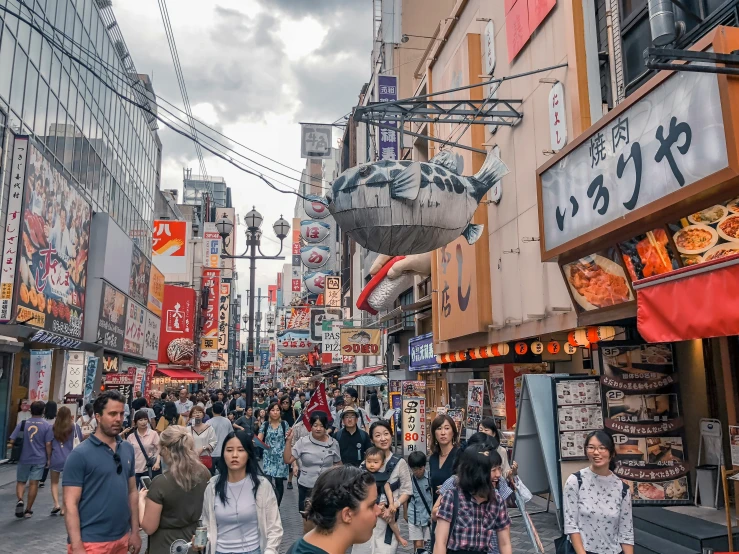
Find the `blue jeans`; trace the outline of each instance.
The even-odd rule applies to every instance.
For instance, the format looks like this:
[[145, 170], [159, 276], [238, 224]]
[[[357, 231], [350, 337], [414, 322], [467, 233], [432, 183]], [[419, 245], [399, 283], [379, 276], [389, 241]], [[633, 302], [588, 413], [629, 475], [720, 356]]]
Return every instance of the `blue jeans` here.
[[[227, 553], [230, 554], [261, 554], [261, 550], [259, 547], [254, 550], [246, 552], [232, 553]], [[216, 554], [225, 554], [223, 553], [216, 551]]]

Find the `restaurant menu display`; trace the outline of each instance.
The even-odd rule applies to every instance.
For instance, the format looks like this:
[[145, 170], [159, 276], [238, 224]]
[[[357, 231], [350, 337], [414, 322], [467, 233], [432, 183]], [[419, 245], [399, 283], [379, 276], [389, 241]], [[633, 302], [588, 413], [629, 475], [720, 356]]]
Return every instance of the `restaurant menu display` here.
[[685, 453], [685, 436], [678, 386], [676, 382], [673, 351], [670, 344], [629, 345], [611, 343], [600, 349], [602, 372], [601, 378], [604, 424], [616, 444], [616, 467], [614, 472], [630, 486], [634, 505], [663, 505], [687, 503], [689, 499], [689, 466]]
[[555, 386], [557, 405], [557, 417], [561, 459], [568, 460], [586, 459], [584, 448], [585, 438], [589, 432], [603, 428], [603, 416], [601, 404], [601, 397], [600, 384], [597, 377], [588, 379], [557, 379]]

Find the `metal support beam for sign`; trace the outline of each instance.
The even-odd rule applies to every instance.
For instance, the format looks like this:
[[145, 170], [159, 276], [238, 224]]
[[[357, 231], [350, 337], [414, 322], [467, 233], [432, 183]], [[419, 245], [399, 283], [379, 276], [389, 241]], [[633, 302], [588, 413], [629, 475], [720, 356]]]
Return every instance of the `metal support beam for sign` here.
[[355, 120], [370, 123], [378, 122], [399, 123], [403, 122], [414, 123], [456, 123], [512, 126], [518, 123], [523, 116], [519, 109], [523, 101], [519, 100], [495, 99], [491, 98], [480, 100], [434, 100], [418, 98], [414, 98], [401, 101], [382, 103], [371, 103], [366, 106], [358, 106], [355, 111]]
[[[406, 129], [405, 128], [404, 133], [412, 136], [425, 139], [434, 142], [445, 144], [449, 146], [483, 154], [487, 154], [486, 150], [479, 149], [460, 144], [454, 141], [444, 140], [431, 136], [413, 132]], [[399, 131], [397, 127], [377, 122], [370, 122], [369, 124], [373, 125], [381, 129], [387, 129], [395, 131]]]
[[[739, 51], [735, 51], [730, 54], [724, 54], [686, 50], [649, 47], [644, 52], [645, 64], [648, 69], [657, 70], [682, 71], [734, 75], [739, 75]], [[669, 63], [670, 60], [689, 62], [694, 63]], [[725, 64], [733, 67], [721, 66], [717, 64]]]

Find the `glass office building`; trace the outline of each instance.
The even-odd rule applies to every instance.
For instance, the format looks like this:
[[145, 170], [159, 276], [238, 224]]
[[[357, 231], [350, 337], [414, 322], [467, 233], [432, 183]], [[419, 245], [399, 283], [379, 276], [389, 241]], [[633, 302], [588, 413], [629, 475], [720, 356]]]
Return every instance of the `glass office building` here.
[[50, 35], [55, 33], [62, 48], [55, 46], [30, 26], [9, 13], [0, 12], [0, 108], [4, 139], [12, 133], [30, 135], [61, 172], [76, 185], [95, 211], [105, 211], [150, 255], [151, 236], [155, 191], [159, 188], [161, 161], [161, 143], [157, 135], [156, 119], [151, 113], [120, 98], [87, 69], [64, 53], [62, 49], [78, 57], [120, 93], [155, 112], [153, 88], [147, 76], [137, 74], [113, 14], [110, 0], [0, 0], [1, 5], [33, 22]]

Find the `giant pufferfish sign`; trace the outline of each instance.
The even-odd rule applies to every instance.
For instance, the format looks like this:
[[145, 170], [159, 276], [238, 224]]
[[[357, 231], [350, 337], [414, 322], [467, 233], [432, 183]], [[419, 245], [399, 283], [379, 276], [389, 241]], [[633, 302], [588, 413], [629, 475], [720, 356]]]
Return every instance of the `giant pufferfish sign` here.
[[508, 172], [508, 168], [493, 152], [489, 152], [479, 172], [473, 176], [458, 175], [455, 157], [449, 151], [442, 151], [428, 162], [418, 162], [385, 160], [348, 169], [335, 180], [325, 198], [329, 209], [339, 226], [363, 247], [375, 252], [392, 256], [417, 254], [431, 251], [450, 243], [462, 234], [471, 245], [483, 234], [482, 226], [470, 223], [479, 203], [491, 187]]

